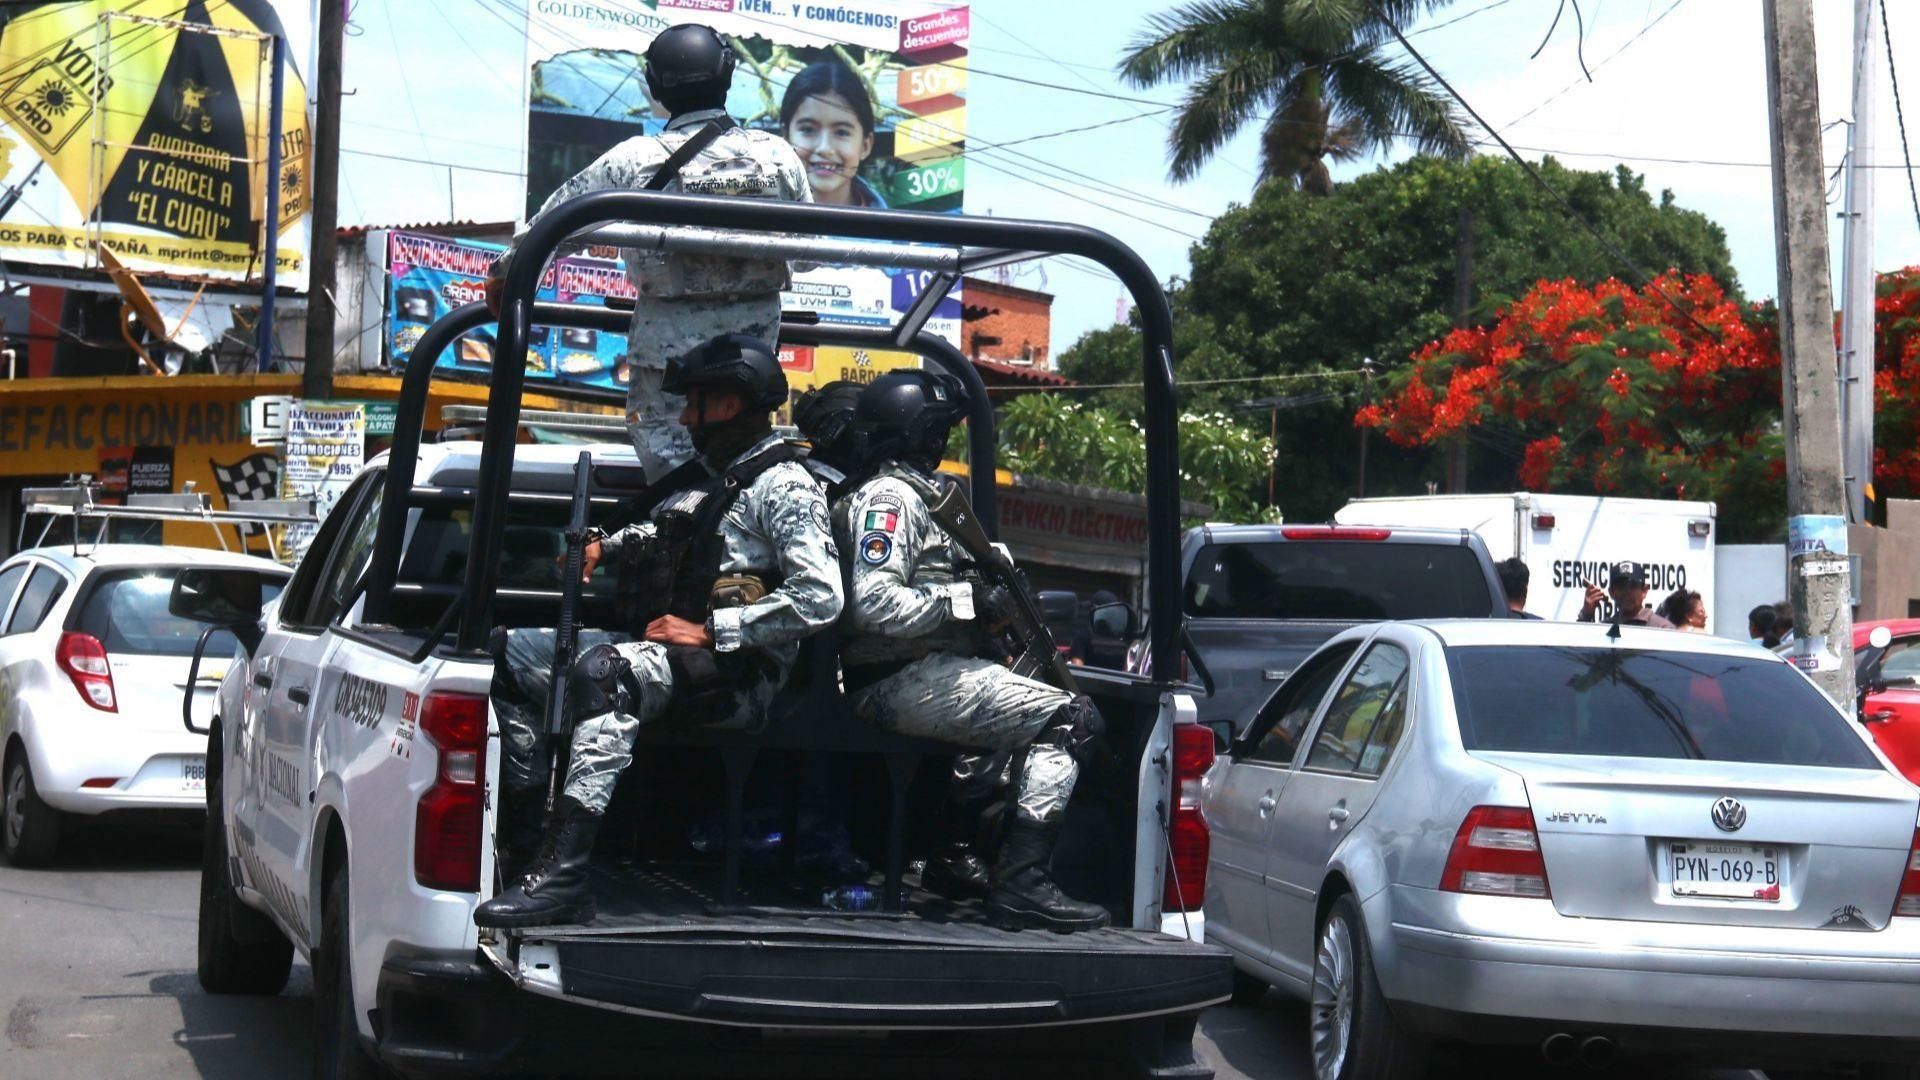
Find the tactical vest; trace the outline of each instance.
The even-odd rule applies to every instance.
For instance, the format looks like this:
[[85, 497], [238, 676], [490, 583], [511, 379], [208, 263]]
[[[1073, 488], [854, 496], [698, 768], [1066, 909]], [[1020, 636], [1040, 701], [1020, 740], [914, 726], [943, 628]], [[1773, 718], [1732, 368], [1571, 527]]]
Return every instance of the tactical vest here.
[[[720, 565], [725, 555], [725, 540], [721, 528], [725, 515], [742, 492], [765, 472], [782, 463], [804, 459], [804, 450], [783, 442], [731, 465], [725, 472], [659, 497], [651, 513], [657, 531], [654, 541], [622, 544], [616, 578], [616, 603], [619, 622], [638, 638], [653, 620], [667, 614], [704, 624], [716, 605], [716, 586], [721, 583]], [[777, 566], [755, 574], [762, 594], [780, 585]], [[721, 607], [758, 599], [734, 592], [719, 598]]]

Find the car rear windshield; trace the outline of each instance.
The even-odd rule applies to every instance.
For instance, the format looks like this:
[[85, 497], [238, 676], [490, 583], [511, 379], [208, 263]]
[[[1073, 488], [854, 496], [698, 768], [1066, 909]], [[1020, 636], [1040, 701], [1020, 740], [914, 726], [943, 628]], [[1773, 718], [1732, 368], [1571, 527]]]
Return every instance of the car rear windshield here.
[[1363, 621], [1434, 618], [1484, 618], [1492, 615], [1494, 606], [1484, 570], [1472, 549], [1459, 543], [1412, 543], [1380, 541], [1280, 541], [1276, 542], [1209, 544], [1200, 550], [1189, 571], [1186, 589], [1187, 612], [1198, 617]]
[[[177, 566], [96, 575], [73, 624], [74, 629], [99, 639], [108, 654], [190, 657], [206, 624], [173, 616], [168, 609]], [[210, 637], [204, 656], [230, 657], [237, 645], [225, 630]], [[276, 599], [285, 581], [277, 579], [263, 583], [262, 603]]]
[[1468, 646], [1447, 649], [1462, 740], [1467, 749], [1613, 757], [1676, 758], [1871, 769], [1882, 767], [1825, 697], [1782, 661], [1746, 657], [1600, 647]]

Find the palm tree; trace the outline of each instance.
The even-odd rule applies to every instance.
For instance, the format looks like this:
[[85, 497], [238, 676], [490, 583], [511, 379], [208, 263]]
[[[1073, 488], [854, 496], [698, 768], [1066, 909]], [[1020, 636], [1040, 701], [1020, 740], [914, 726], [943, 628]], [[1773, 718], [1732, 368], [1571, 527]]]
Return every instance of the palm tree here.
[[1120, 76], [1136, 88], [1192, 80], [1169, 137], [1170, 173], [1174, 181], [1186, 181], [1248, 121], [1266, 118], [1261, 141], [1261, 181], [1283, 179], [1318, 195], [1332, 192], [1327, 160], [1347, 161], [1406, 137], [1422, 152], [1458, 159], [1467, 156], [1469, 145], [1462, 118], [1445, 92], [1411, 62], [1380, 57], [1377, 47], [1393, 38], [1390, 29], [1449, 0], [1194, 0], [1185, 6], [1151, 17], [1119, 65]]

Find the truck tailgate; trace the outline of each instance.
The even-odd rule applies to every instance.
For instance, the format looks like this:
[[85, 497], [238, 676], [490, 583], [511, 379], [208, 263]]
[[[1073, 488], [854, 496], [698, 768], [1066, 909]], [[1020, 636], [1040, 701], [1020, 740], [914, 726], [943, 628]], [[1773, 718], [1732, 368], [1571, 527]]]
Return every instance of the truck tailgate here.
[[681, 918], [645, 925], [524, 930], [515, 948], [493, 945], [486, 952], [526, 989], [593, 1005], [697, 1021], [758, 1026], [892, 1028], [989, 1028], [1101, 1021], [1193, 1010], [1226, 998], [1231, 988], [1231, 961], [1226, 951], [1150, 931], [1112, 929], [1068, 935], [1003, 931], [978, 922], [944, 922], [910, 917], [761, 915]]

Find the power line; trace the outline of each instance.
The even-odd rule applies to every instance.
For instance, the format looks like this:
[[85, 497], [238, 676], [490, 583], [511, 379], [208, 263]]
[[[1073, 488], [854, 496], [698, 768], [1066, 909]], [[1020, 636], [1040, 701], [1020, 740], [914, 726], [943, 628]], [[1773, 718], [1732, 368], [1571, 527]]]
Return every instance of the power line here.
[[[1496, 131], [1474, 108], [1413, 46], [1391, 20], [1383, 20], [1396, 39], [1409, 54], [1482, 128], [1488, 132], [1533, 181], [1551, 196], [1568, 214], [1622, 263], [1642, 279], [1643, 285], [1656, 293], [1674, 310], [1698, 328], [1710, 339], [1717, 339], [1716, 335], [1663, 288], [1622, 249], [1590, 222]], [[1676, 6], [1684, 0], [1674, 0]]]
[[[1621, 54], [1643, 37], [1682, 4], [1685, 0], [1674, 0], [1671, 4], [1618, 48], [1593, 65], [1593, 69], [1597, 69]], [[1575, 80], [1507, 124], [1511, 128], [1518, 125], [1553, 102], [1585, 82], [1591, 82], [1590, 71], [1585, 78]], [[1395, 35], [1400, 36], [1396, 28]]]
[[1887, 54], [1892, 95], [1896, 110], [1896, 117], [1900, 133], [1907, 180], [1917, 222], [1920, 222], [1920, 190], [1916, 190], [1913, 168], [1897, 79], [1897, 68], [1894, 61], [1892, 43], [1886, 10], [1885, 0], [1880, 0], [1879, 6]]
[[[1362, 375], [1361, 370], [1347, 371], [1284, 373], [1254, 376], [1207, 379], [1181, 379], [1178, 386], [1182, 389], [1203, 386], [1228, 385], [1271, 382], [1283, 382], [1316, 379], [1348, 378]], [[1020, 392], [1054, 392], [1058, 393], [1108, 390], [1143, 389], [1145, 384], [1136, 382], [1100, 384], [1080, 384], [1065, 386], [1021, 387]]]

